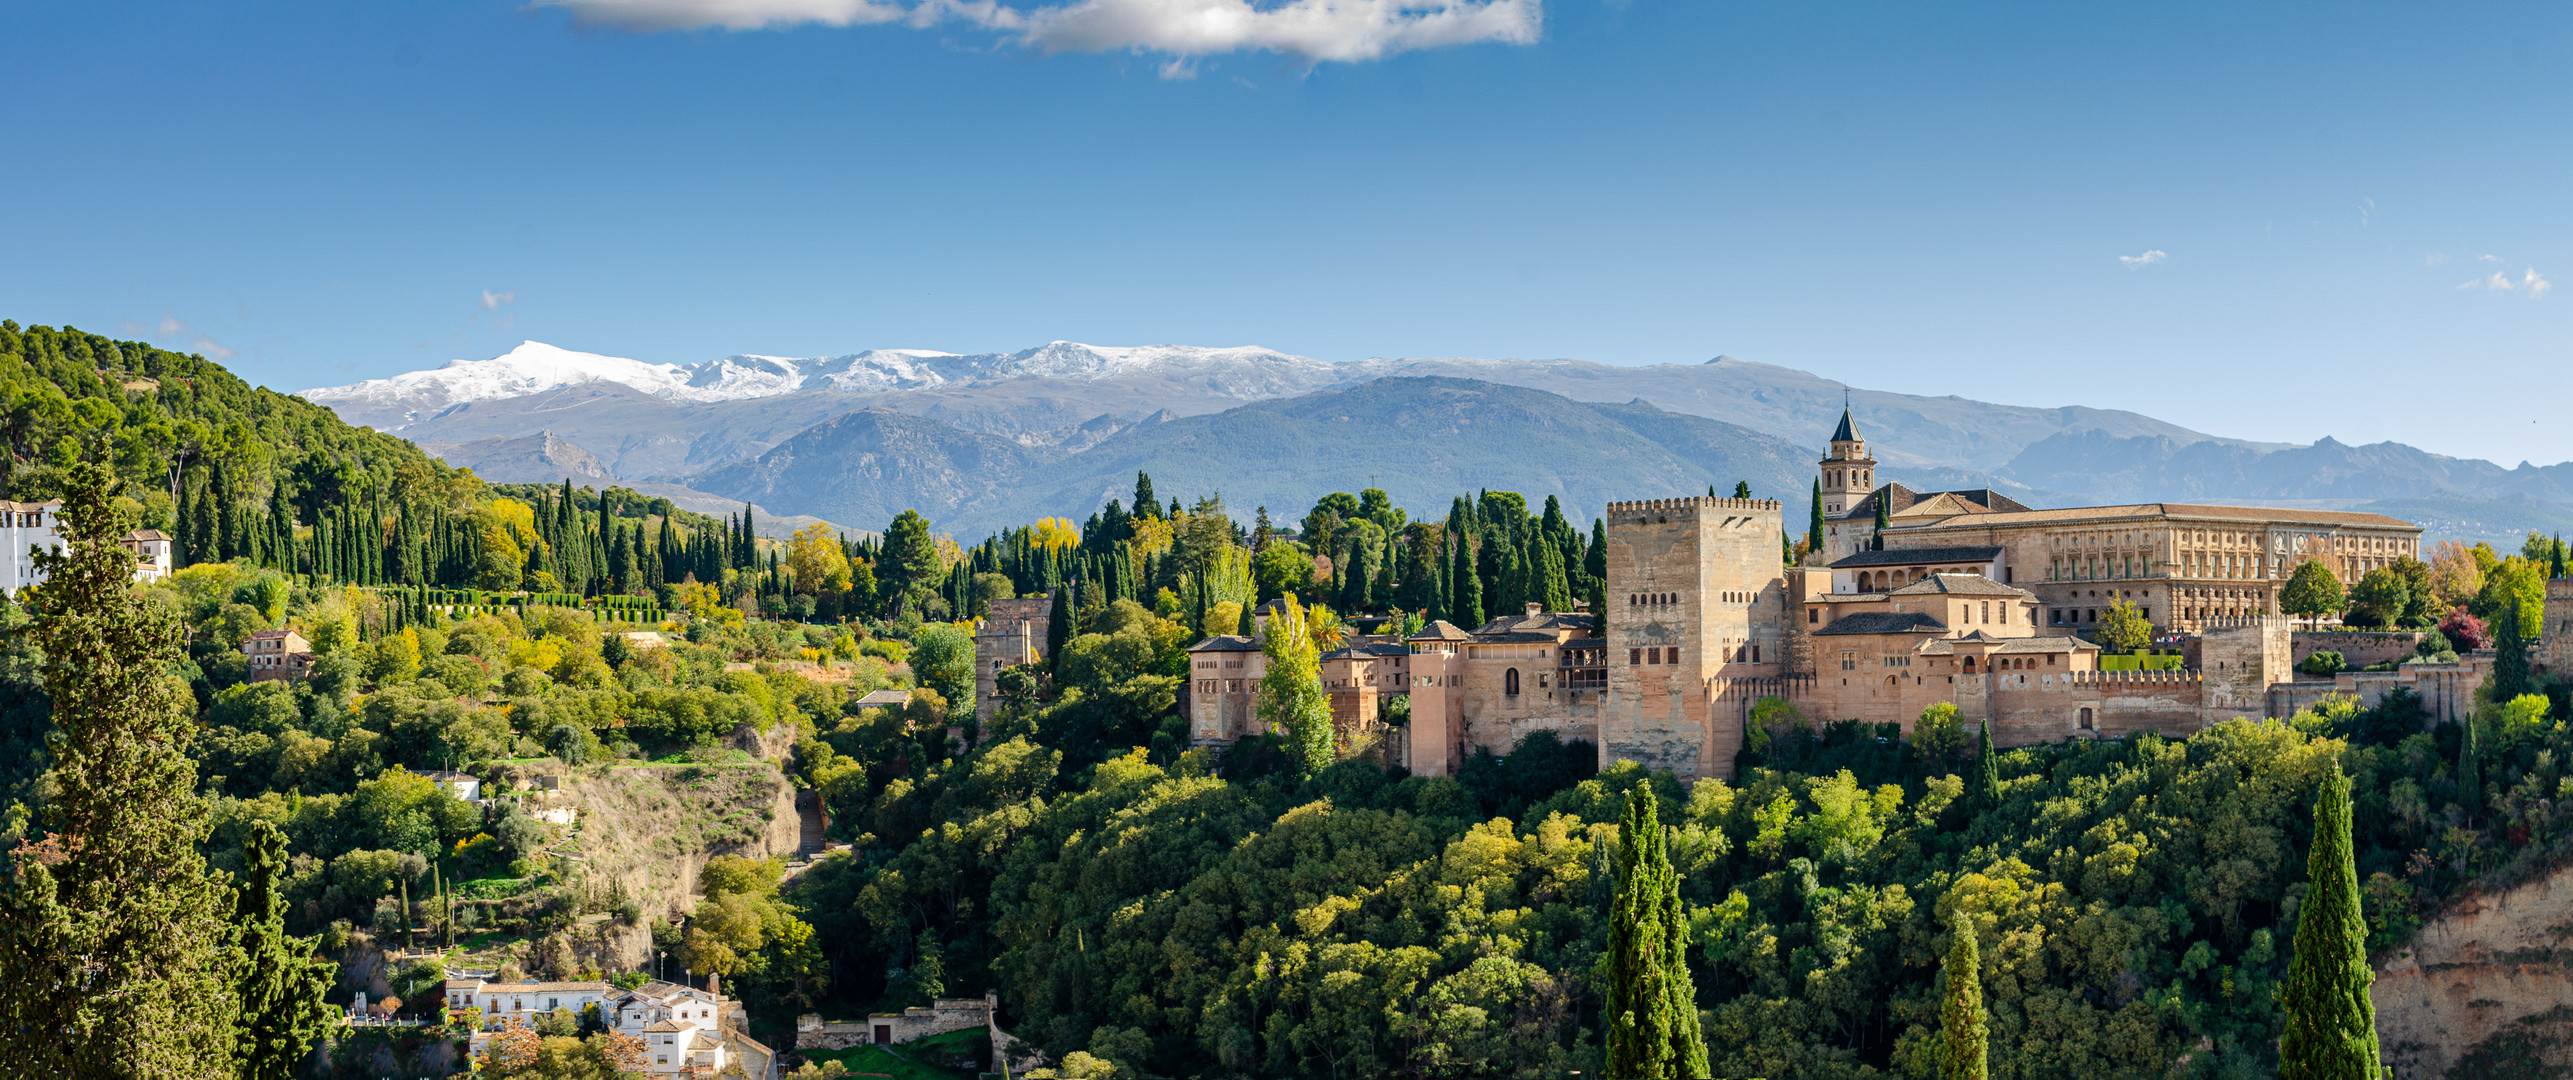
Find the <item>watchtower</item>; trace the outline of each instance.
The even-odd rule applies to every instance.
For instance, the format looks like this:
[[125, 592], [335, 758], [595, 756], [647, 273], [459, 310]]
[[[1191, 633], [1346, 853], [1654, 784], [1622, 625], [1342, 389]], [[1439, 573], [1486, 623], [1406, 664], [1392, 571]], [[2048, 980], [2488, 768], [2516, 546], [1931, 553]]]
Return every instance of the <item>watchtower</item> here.
[[1609, 678], [1601, 730], [1601, 765], [1628, 759], [1690, 779], [1730, 775], [1741, 737], [1739, 721], [1717, 721], [1714, 700], [1726, 680], [1778, 674], [1787, 606], [1780, 564], [1781, 504], [1773, 500], [1693, 497], [1612, 503], [1606, 508], [1605, 635]]

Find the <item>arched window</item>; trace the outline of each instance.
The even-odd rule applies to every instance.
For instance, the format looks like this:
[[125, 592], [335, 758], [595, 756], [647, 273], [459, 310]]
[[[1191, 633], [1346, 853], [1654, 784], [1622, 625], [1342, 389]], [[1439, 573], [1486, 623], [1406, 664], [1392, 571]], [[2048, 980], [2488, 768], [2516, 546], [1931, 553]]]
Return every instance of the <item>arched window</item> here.
[[1515, 696], [1520, 693], [1520, 674], [1517, 668], [1506, 669], [1504, 682], [1506, 695]]
[[2084, 730], [2094, 730], [2094, 717], [2093, 710], [2087, 706], [2079, 710], [2079, 727]]
[[1973, 673], [1976, 669], [1975, 658], [1970, 655], [1963, 660], [1963, 670], [1967, 673]]

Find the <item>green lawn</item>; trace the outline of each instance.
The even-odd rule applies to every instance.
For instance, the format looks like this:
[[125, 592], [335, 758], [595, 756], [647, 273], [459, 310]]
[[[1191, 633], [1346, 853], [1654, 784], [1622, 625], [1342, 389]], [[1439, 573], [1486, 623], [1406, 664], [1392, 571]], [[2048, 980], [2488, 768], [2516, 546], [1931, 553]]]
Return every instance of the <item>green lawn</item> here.
[[893, 1048], [900, 1056], [884, 1048], [870, 1045], [844, 1050], [799, 1050], [794, 1053], [814, 1061], [838, 1061], [854, 1075], [891, 1077], [895, 1080], [974, 1080], [976, 1073], [930, 1065], [926, 1060], [964, 1049], [987, 1047], [988, 1031], [982, 1028], [971, 1028], [916, 1040]]

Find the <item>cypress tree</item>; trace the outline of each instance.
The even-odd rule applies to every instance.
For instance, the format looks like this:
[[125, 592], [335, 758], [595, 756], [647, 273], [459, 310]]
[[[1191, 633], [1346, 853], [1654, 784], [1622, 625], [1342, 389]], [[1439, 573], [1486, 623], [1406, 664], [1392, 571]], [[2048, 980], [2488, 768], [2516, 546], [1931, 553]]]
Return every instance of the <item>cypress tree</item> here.
[[1341, 575], [1341, 587], [1338, 599], [1342, 612], [1351, 615], [1364, 613], [1374, 607], [1373, 585], [1376, 574], [1375, 552], [1365, 544], [1353, 541], [1348, 559], [1349, 565]]
[[741, 515], [741, 551], [745, 566], [756, 565], [757, 535], [752, 505], [746, 502]]
[[1945, 985], [1940, 1012], [1941, 1034], [1939, 1069], [1940, 1080], [1987, 1080], [1989, 1034], [1980, 982], [1977, 934], [1971, 917], [1959, 912], [1951, 931], [1954, 939], [1943, 968]]
[[1458, 533], [1456, 554], [1453, 560], [1454, 580], [1451, 613], [1457, 625], [1468, 630], [1480, 627], [1485, 621], [1481, 583], [1472, 549], [1472, 537], [1469, 529]]
[[1997, 764], [1997, 755], [1991, 735], [1991, 724], [1988, 718], [1980, 727], [1976, 772], [1972, 794], [1972, 809], [1978, 814], [1995, 809], [1999, 804], [1999, 784]]
[[2314, 836], [2309, 857], [2309, 888], [2300, 904], [2293, 956], [2280, 996], [2285, 1022], [2280, 1044], [2280, 1080], [2379, 1080], [2384, 1075], [2369, 990], [2373, 977], [2364, 948], [2366, 935], [2352, 846], [2350, 784], [2335, 760], [2333, 771], [2324, 778], [2314, 809]]
[[1890, 499], [1884, 498], [1873, 498], [1874, 506], [1874, 515], [1873, 532], [1869, 546], [1871, 550], [1883, 550], [1883, 534], [1890, 525], [1888, 506]]
[[1619, 1078], [1702, 1078], [1710, 1075], [1698, 1022], [1693, 982], [1685, 963], [1686, 922], [1678, 901], [1677, 876], [1668, 862], [1668, 840], [1658, 821], [1657, 800], [1648, 783], [1630, 789], [1619, 835], [1620, 879], [1611, 913], [1608, 993], [1607, 1076]]
[[2480, 751], [2477, 722], [2471, 714], [2464, 718], [2455, 773], [2457, 792], [2470, 826], [2479, 816], [2484, 803], [2483, 787], [2480, 777]]
[[1606, 615], [1607, 607], [1604, 580], [1595, 579], [1590, 582], [1589, 611], [1593, 620], [1593, 633], [1589, 636], [1606, 639], [1608, 622]]
[[1046, 657], [1050, 670], [1053, 660], [1061, 655], [1064, 648], [1072, 636], [1073, 613], [1069, 587], [1056, 587], [1050, 593], [1049, 620], [1046, 635]]
[[242, 1010], [236, 1038], [240, 1080], [290, 1080], [312, 1045], [330, 1027], [334, 1011], [323, 999], [336, 980], [336, 964], [313, 958], [314, 939], [286, 936], [284, 918], [287, 902], [282, 892], [287, 869], [285, 837], [272, 823], [257, 821], [245, 850], [246, 871], [243, 884], [236, 895], [233, 919], [240, 952], [234, 979]]
[[1809, 550], [1819, 551], [1823, 547], [1826, 534], [1826, 523], [1821, 500], [1821, 493], [1819, 477], [1813, 483], [1812, 490], [1807, 545]]
[[173, 1077], [231, 1073], [239, 1004], [227, 954], [230, 893], [209, 873], [197, 845], [207, 834], [208, 809], [195, 793], [196, 767], [185, 751], [195, 735], [194, 703], [185, 685], [168, 674], [182, 656], [176, 617], [145, 602], [132, 587], [132, 559], [119, 542], [134, 524], [115, 504], [115, 479], [106, 467], [84, 461], [67, 469], [64, 479], [65, 550], [35, 556], [46, 580], [25, 592], [35, 621], [26, 632], [43, 653], [43, 680], [53, 702], [52, 784], [38, 834], [57, 859], [21, 851], [0, 899], [0, 1027], [0, 1075], [58, 1077]]
[[1606, 547], [1603, 519], [1594, 518], [1594, 526], [1585, 562], [1585, 573], [1593, 582], [1604, 582], [1606, 574]]
[[1732, 497], [1736, 499], [1745, 500], [1752, 498], [1752, 489], [1746, 480], [1738, 480]]
[[2493, 670], [2492, 699], [2496, 704], [2505, 703], [2532, 690], [2528, 653], [2521, 632], [2521, 605], [2515, 598], [2512, 603], [2493, 620], [2493, 646], [2496, 651]]

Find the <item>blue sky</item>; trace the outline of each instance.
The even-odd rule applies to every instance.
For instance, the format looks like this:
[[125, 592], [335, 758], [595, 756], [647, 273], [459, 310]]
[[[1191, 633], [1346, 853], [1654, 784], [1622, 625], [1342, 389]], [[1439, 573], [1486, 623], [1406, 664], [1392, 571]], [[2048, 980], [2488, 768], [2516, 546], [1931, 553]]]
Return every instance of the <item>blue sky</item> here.
[[1701, 361], [1719, 353], [1805, 368], [1863, 386], [2027, 404], [2126, 407], [2227, 436], [2400, 442], [2506, 462], [2573, 459], [2573, 428], [2552, 422], [2573, 389], [2573, 291], [2573, 161], [2573, 9], [2561, 5], [1863, 4], [1506, 0], [1407, 9], [1319, 0], [1026, 0], [630, 0], [418, 3], [89, 4], [23, 0], [0, 7], [0, 114], [17, 152], [0, 179], [0, 315], [227, 352], [245, 376], [283, 389], [332, 384], [504, 351], [522, 338], [661, 362], [898, 347], [1007, 351], [1061, 338], [1104, 344], [1257, 344], [1314, 356], [1573, 356], [1620, 364]]

